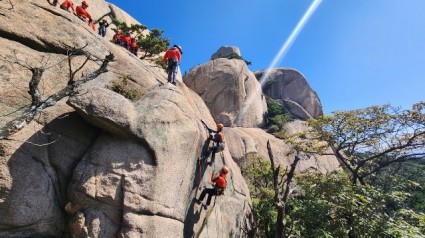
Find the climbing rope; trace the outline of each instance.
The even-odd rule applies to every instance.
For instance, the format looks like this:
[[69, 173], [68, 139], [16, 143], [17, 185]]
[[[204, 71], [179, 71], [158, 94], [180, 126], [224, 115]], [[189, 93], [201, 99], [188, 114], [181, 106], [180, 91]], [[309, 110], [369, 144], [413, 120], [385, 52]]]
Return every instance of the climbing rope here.
[[[210, 144], [206, 145], [202, 138], [201, 136], [200, 138], [201, 144], [201, 148], [200, 157], [198, 157], [199, 175], [199, 182], [198, 189], [200, 189], [206, 187], [207, 182], [205, 180], [207, 179], [202, 175], [205, 173], [207, 165], [206, 164], [206, 160], [205, 155], [206, 151], [205, 150], [205, 146], [207, 146], [209, 147], [209, 145]], [[202, 120], [198, 118], [198, 119], [202, 124], [205, 130], [208, 139], [209, 133], [208, 128]], [[211, 141], [207, 140], [208, 142], [209, 143]], [[203, 184], [203, 186], [200, 185]]]
[[213, 211], [216, 204], [216, 199], [215, 197], [214, 202], [211, 208], [209, 208], [206, 215], [200, 228], [198, 233], [197, 233], [195, 237], [198, 238], [199, 238], [199, 237], [201, 233], [205, 226], [207, 230], [207, 237], [209, 237], [208, 234], [209, 233], [208, 226], [208, 220]]

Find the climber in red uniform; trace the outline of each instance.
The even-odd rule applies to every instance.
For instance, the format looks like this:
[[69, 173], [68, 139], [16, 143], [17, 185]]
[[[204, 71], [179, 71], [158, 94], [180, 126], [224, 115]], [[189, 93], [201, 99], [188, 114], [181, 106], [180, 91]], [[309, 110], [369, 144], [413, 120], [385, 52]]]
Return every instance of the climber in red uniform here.
[[85, 1], [83, 1], [81, 5], [76, 7], [76, 14], [81, 20], [86, 21], [86, 19], [92, 19], [91, 15], [89, 13], [86, 9], [88, 8], [88, 3]]
[[121, 45], [127, 49], [128, 50], [130, 49], [131, 41], [131, 34], [128, 32], [123, 35], [121, 35], [120, 40]]
[[167, 50], [165, 54], [163, 60], [165, 64], [166, 62], [168, 66], [167, 68], [168, 78], [168, 82], [170, 82], [175, 85], [176, 85], [176, 78], [178, 66], [181, 60], [181, 55], [183, 54], [181, 46], [175, 45], [173, 47]]
[[74, 8], [74, 4], [69, 0], [65, 0], [60, 6], [60, 8], [66, 11], [69, 11], [70, 8], [74, 14], [76, 14]]
[[[212, 153], [211, 159], [208, 165], [210, 165], [214, 164], [215, 158], [215, 154], [224, 150], [224, 136], [222, 132], [224, 125], [220, 123], [221, 124], [217, 124], [217, 130], [213, 130], [208, 127], [202, 119], [201, 121], [208, 131], [210, 135], [205, 143], [207, 145], [209, 145], [211, 140], [213, 141], [213, 146], [205, 151], [203, 155], [203, 158], [208, 158], [211, 153]], [[212, 133], [216, 133], [213, 136]]]
[[221, 170], [220, 169], [219, 174], [218, 178], [214, 172], [211, 176], [211, 182], [215, 183], [215, 184], [214, 188], [204, 188], [198, 200], [197, 198], [196, 201], [199, 204], [201, 204], [206, 194], [207, 195], [208, 194], [206, 205], [204, 207], [205, 210], [207, 210], [209, 205], [210, 205], [212, 197], [214, 194], [216, 196], [223, 195], [225, 190], [227, 186], [226, 177], [229, 170], [226, 166], [223, 166]]
[[112, 39], [112, 42], [116, 44], [119, 44], [120, 46], [121, 42], [121, 36], [122, 38], [121, 31], [119, 29], [115, 29], [115, 33]]
[[131, 38], [131, 43], [129, 49], [129, 51], [135, 55], [136, 57], [137, 55], [137, 53], [139, 49], [139, 47], [135, 38]]

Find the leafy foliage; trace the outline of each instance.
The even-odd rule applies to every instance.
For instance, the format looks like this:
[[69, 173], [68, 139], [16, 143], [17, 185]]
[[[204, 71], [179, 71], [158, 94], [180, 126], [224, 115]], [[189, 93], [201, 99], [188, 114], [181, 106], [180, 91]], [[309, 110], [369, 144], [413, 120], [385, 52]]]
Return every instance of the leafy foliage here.
[[286, 114], [280, 114], [282, 115], [277, 115], [271, 118], [271, 123], [278, 126], [279, 129], [282, 130], [285, 124], [291, 121], [292, 121], [292, 119], [290, 115]]
[[129, 26], [124, 22], [123, 22], [118, 19], [114, 18], [112, 21], [116, 26], [122, 33], [130, 33], [136, 40], [137, 38], [137, 43], [141, 50], [144, 54], [140, 59], [145, 59], [146, 57], [150, 57], [165, 51], [168, 47], [170, 43], [170, 40], [163, 37], [163, 31], [159, 29], [154, 29], [150, 30], [149, 34], [144, 35], [142, 32], [148, 28], [144, 25], [140, 24], [132, 24]]
[[412, 106], [411, 110], [400, 110], [389, 105], [368, 107], [368, 108], [350, 111], [336, 111], [333, 116], [323, 116], [316, 119], [312, 119], [308, 121], [309, 126], [313, 128], [308, 134], [320, 140], [327, 141], [329, 145], [333, 147], [335, 154], [342, 162], [345, 169], [351, 173], [351, 178], [353, 183], [358, 183], [365, 184], [368, 177], [376, 173], [383, 168], [394, 163], [402, 162], [419, 159], [425, 157], [425, 102], [420, 102]]
[[274, 204], [273, 174], [270, 163], [269, 161], [264, 159], [260, 154], [252, 153], [247, 156], [247, 161], [242, 169], [244, 177], [247, 180], [252, 199], [254, 215], [257, 225], [257, 237], [274, 237], [276, 231], [275, 224], [277, 213]]
[[128, 33], [132, 34], [136, 33], [136, 38], [140, 36], [144, 30], [148, 29], [147, 28], [145, 25], [141, 24], [132, 24], [129, 26], [124, 22], [123, 22], [116, 18], [114, 18], [113, 17], [112, 22], [122, 33]]
[[134, 83], [131, 83], [131, 79], [129, 75], [126, 75], [121, 77], [119, 81], [113, 81], [110, 86], [108, 86], [109, 89], [120, 94], [126, 98], [133, 101], [140, 99], [142, 95], [142, 92], [135, 87]]
[[381, 188], [383, 192], [391, 192], [395, 188], [400, 190], [406, 187], [410, 189], [408, 191], [411, 195], [408, 206], [415, 211], [425, 213], [425, 166], [424, 161], [410, 161], [405, 163], [393, 164], [383, 169], [378, 173], [370, 178], [371, 185]]
[[329, 175], [312, 175], [298, 178], [298, 183], [304, 191], [304, 195], [300, 198], [292, 200], [289, 206], [288, 213], [291, 221], [287, 223], [295, 237], [400, 237], [422, 237], [425, 233], [425, 215], [422, 213], [417, 213], [410, 209], [406, 205], [412, 196], [407, 192], [409, 188], [404, 186], [403, 191], [395, 189], [387, 193], [378, 188], [371, 186], [352, 185], [348, 176], [344, 173], [338, 173]]
[[276, 133], [279, 133], [283, 128], [285, 124], [291, 121], [292, 121], [292, 117], [288, 114], [285, 113], [281, 105], [275, 100], [271, 98], [267, 97], [267, 106], [268, 108], [267, 117], [269, 124], [269, 126], [274, 125], [276, 125], [278, 130]]
[[275, 100], [269, 97], [266, 98], [268, 112], [267, 116], [271, 118], [275, 117], [275, 116], [284, 114], [284, 112], [282, 106]]
[[141, 34], [138, 38], [137, 42], [141, 50], [145, 54], [140, 58], [143, 59], [158, 54], [162, 52], [166, 51], [170, 43], [170, 40], [163, 37], [162, 35], [163, 31], [158, 29], [152, 29], [149, 34], [145, 36]]

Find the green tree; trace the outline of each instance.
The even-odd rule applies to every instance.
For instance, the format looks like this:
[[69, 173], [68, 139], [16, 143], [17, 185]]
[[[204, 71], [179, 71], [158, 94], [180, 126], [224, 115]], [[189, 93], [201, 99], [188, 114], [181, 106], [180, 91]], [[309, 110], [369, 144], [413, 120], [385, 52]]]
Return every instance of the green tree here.
[[280, 165], [276, 165], [272, 151], [269, 140], [267, 146], [269, 157], [269, 162], [257, 154], [253, 154], [247, 158], [248, 163], [244, 167], [244, 174], [248, 181], [253, 200], [253, 208], [258, 227], [258, 237], [274, 237], [278, 238], [283, 237], [288, 237], [288, 232], [285, 227], [287, 216], [286, 212], [290, 197], [294, 190], [291, 188], [296, 166], [300, 160], [300, 158], [297, 153], [290, 167], [283, 170]]
[[140, 35], [138, 38], [137, 42], [141, 50], [144, 54], [141, 56], [141, 60], [142, 59], [153, 56], [162, 52], [166, 51], [170, 43], [170, 40], [163, 37], [162, 35], [163, 31], [158, 29], [152, 29], [148, 35], [144, 36], [145, 35]]
[[[129, 26], [128, 27], [127, 23], [123, 22], [116, 18], [114, 18], [113, 17], [112, 22], [122, 33], [129, 33], [133, 35], [133, 36], [133, 37], [138, 38], [141, 36], [143, 31], [147, 29], [147, 28], [145, 25], [141, 24], [132, 24]], [[136, 34], [135, 37], [134, 34], [135, 34]]]
[[309, 120], [308, 124], [313, 130], [309, 131], [308, 135], [322, 141], [326, 141], [333, 150], [334, 154], [343, 165], [344, 169], [351, 174], [351, 180], [353, 184], [359, 183], [363, 185], [367, 182], [365, 180], [391, 164], [413, 160], [417, 160], [425, 157], [425, 102], [420, 102], [412, 106], [411, 110], [400, 110], [389, 105], [379, 106], [374, 106], [363, 109], [348, 111], [336, 111], [333, 116], [323, 116], [319, 118]]
[[283, 128], [285, 124], [293, 120], [293, 119], [290, 114], [285, 113], [281, 105], [275, 100], [269, 97], [267, 97], [267, 110], [268, 108], [267, 115], [267, 119], [269, 126], [272, 125], [276, 125], [278, 130], [270, 130], [267, 132], [271, 133], [275, 132], [280, 133]]
[[126, 23], [121, 21], [117, 18], [112, 18], [112, 22], [117, 28], [119, 30], [123, 33], [125, 33], [136, 34], [136, 38], [140, 36], [144, 30], [148, 29], [145, 25], [141, 24], [131, 24], [130, 26]]
[[376, 187], [378, 187], [384, 192], [391, 192], [395, 188], [399, 189], [408, 187], [410, 191], [408, 191], [411, 195], [408, 206], [409, 207], [417, 212], [425, 213], [425, 160], [421, 160], [419, 161], [410, 161], [402, 163], [393, 164], [383, 169], [377, 173], [370, 177], [370, 184]]
[[275, 116], [284, 114], [284, 112], [282, 106], [275, 100], [269, 97], [266, 98], [267, 106], [267, 115], [269, 118], [273, 118]]
[[258, 154], [252, 153], [247, 156], [247, 161], [242, 168], [243, 174], [248, 183], [253, 206], [253, 210], [256, 223], [257, 232], [256, 237], [274, 237], [276, 232], [275, 222], [277, 217], [277, 212], [274, 206], [274, 201], [273, 177], [273, 173], [270, 162]]
[[384, 192], [380, 189], [372, 186], [353, 185], [350, 180], [349, 176], [343, 172], [326, 175], [311, 175], [296, 178], [303, 192], [303, 195], [292, 200], [289, 205], [288, 212], [289, 219], [287, 224], [290, 228], [294, 237], [337, 237], [341, 238], [348, 237], [364, 238], [375, 237], [423, 237], [425, 233], [425, 215], [422, 213], [416, 213], [407, 206], [411, 197], [409, 192], [409, 187], [397, 188], [389, 192]]

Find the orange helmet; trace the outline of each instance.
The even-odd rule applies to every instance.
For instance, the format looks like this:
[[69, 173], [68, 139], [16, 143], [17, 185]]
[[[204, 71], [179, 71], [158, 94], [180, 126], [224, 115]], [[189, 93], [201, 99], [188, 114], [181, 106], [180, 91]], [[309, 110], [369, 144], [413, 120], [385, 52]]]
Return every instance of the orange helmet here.
[[217, 130], [220, 131], [224, 128], [224, 125], [222, 124], [217, 124]]
[[82, 1], [82, 6], [84, 6], [88, 7], [89, 6], [87, 2], [86, 1]]
[[225, 166], [224, 165], [220, 171], [220, 173], [227, 174], [229, 171], [229, 169]]

